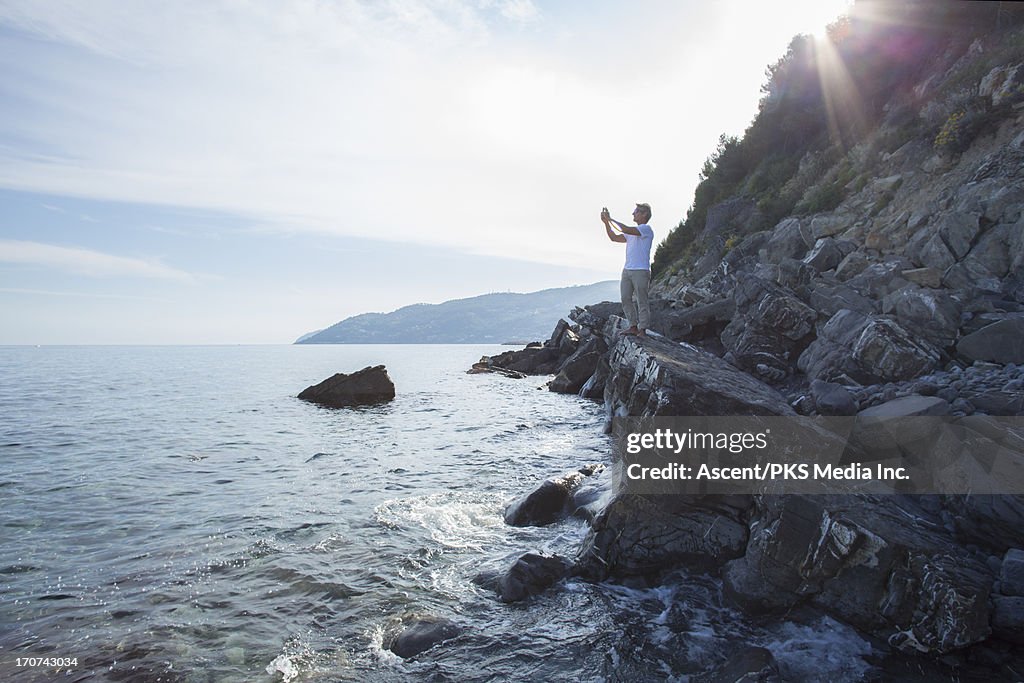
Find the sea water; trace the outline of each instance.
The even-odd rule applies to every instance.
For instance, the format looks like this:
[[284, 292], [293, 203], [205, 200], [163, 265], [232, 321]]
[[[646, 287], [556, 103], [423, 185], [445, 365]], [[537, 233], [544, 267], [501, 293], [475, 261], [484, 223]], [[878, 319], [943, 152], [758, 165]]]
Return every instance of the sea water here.
[[[681, 576], [659, 588], [636, 590], [571, 580], [522, 604], [506, 605], [472, 580], [481, 571], [505, 569], [525, 551], [574, 555], [588, 528], [577, 519], [542, 528], [515, 528], [504, 525], [503, 506], [549, 477], [609, 459], [600, 404], [544, 390], [544, 378], [515, 379], [464, 372], [481, 356], [506, 350], [496, 346], [439, 345], [211, 347], [0, 347], [0, 681], [155, 681], [682, 680], [718, 664], [728, 649], [753, 644], [771, 648], [788, 674], [826, 673], [834, 680], [858, 680], [871, 647], [836, 622], [749, 624], [722, 601], [717, 579]], [[384, 405], [352, 409], [326, 409], [296, 399], [298, 391], [331, 375], [384, 363], [396, 386], [397, 398]], [[419, 615], [450, 619], [462, 628], [459, 636], [415, 658], [403, 661], [384, 647], [399, 623]]]

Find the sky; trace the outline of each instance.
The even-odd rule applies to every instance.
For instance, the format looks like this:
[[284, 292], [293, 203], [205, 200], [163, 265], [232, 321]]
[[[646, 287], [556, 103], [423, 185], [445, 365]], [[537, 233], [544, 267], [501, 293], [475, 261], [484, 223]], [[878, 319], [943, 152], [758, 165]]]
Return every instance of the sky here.
[[0, 0], [0, 344], [282, 344], [353, 315], [494, 292], [524, 292], [617, 279], [623, 261], [622, 245], [608, 241], [598, 215], [604, 206], [626, 223], [636, 202], [651, 203], [656, 242], [686, 216], [703, 161], [714, 151], [720, 134], [741, 135], [756, 113], [767, 66], [783, 55], [794, 34], [817, 32], [849, 8], [849, 0], [698, 0], [594, 0], [590, 2], [531, 0], [190, 0], [127, 2], [121, 0]]

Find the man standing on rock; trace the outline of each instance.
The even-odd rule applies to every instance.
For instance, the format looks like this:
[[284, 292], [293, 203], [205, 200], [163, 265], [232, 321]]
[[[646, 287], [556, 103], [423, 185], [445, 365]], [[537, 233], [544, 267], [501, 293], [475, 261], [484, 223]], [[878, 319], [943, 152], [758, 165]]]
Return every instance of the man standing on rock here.
[[626, 256], [620, 284], [621, 300], [624, 314], [631, 326], [621, 333], [645, 338], [650, 319], [650, 313], [648, 296], [651, 276], [650, 265], [650, 255], [654, 237], [653, 230], [648, 224], [652, 214], [650, 204], [638, 203], [633, 213], [635, 227], [626, 225], [611, 218], [607, 208], [602, 209], [601, 218], [610, 241], [626, 243]]

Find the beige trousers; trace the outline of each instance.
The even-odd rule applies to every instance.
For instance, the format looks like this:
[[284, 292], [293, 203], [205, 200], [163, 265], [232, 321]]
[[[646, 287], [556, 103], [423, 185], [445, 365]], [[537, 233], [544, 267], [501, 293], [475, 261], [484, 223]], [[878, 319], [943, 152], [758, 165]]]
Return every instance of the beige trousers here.
[[648, 296], [651, 274], [650, 270], [623, 270], [620, 285], [621, 302], [624, 314], [631, 326], [646, 330], [650, 322], [650, 313]]

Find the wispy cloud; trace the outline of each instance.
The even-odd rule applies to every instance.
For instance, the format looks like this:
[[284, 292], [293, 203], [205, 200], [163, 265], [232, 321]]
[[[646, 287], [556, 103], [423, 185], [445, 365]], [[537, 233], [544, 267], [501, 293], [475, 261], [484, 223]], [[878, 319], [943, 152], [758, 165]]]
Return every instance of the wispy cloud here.
[[124, 294], [95, 292], [48, 290], [25, 288], [18, 288], [0, 287], [0, 293], [23, 295], [29, 295], [49, 297], [65, 297], [95, 299], [107, 299], [169, 303], [173, 303], [168, 299], [154, 297]]
[[508, 0], [502, 4], [501, 9], [502, 15], [507, 18], [522, 23], [531, 23], [539, 20], [541, 16], [540, 11], [531, 0]]
[[96, 277], [126, 277], [169, 280], [192, 283], [196, 280], [195, 276], [187, 272], [170, 267], [155, 261], [119, 256], [83, 248], [61, 246], [30, 241], [10, 240], [0, 240], [0, 262], [33, 265], [65, 272]]
[[[623, 217], [637, 200], [653, 203], [659, 238], [686, 213], [701, 163], [723, 132], [741, 132], [754, 113], [765, 66], [779, 57], [792, 34], [783, 23], [823, 0], [799, 0], [782, 13], [775, 4], [682, 2], [600, 3], [597, 21], [588, 3], [545, 10], [535, 0], [419, 0], [239, 3], [228, 0], [181, 0], [171, 3], [126, 3], [120, 0], [4, 0], [0, 10], [0, 76], [8, 106], [0, 112], [0, 187], [93, 199], [203, 208], [250, 216], [275, 227], [443, 246], [569, 266], [585, 263], [615, 268], [622, 255], [604, 243], [597, 212], [606, 204]], [[619, 49], [624, 37], [643, 35], [641, 49]], [[722, 13], [734, 5], [744, 16], [735, 21]]]

